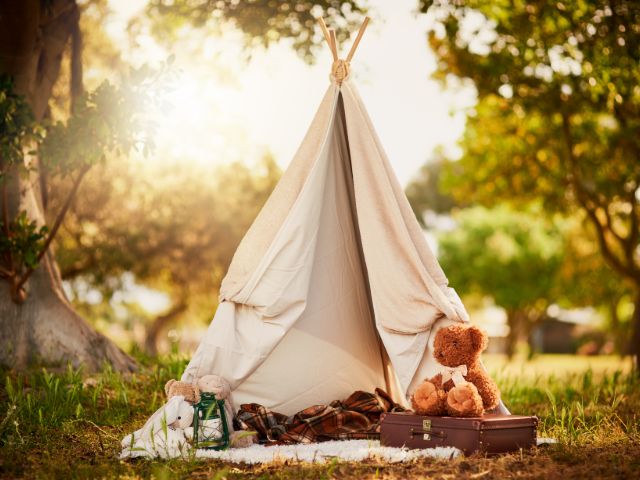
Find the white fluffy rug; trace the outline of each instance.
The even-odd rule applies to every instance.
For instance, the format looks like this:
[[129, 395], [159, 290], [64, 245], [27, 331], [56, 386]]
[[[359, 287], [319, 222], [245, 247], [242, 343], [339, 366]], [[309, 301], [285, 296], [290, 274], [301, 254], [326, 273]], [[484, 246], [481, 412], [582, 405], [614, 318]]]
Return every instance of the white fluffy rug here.
[[266, 446], [255, 444], [247, 448], [234, 448], [222, 451], [206, 450], [197, 450], [196, 456], [203, 458], [214, 458], [230, 462], [252, 464], [289, 461], [296, 461], [316, 463], [323, 463], [335, 458], [345, 461], [360, 461], [370, 459], [382, 460], [393, 463], [410, 461], [414, 459], [427, 457], [448, 459], [456, 457], [461, 454], [460, 450], [454, 447], [439, 447], [428, 449], [409, 450], [404, 448], [382, 447], [379, 441], [369, 440], [348, 440], [344, 441], [333, 441], [309, 444]]

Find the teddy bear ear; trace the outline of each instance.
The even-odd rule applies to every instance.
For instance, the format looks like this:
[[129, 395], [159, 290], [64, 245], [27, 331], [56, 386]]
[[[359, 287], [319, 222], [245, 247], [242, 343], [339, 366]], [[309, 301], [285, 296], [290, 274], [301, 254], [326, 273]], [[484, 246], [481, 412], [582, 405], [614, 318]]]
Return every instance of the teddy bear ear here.
[[169, 396], [170, 389], [171, 387], [176, 381], [175, 379], [171, 379], [166, 383], [164, 388], [165, 392], [166, 395]]
[[468, 329], [471, 336], [472, 343], [477, 351], [479, 352], [483, 351], [487, 348], [488, 344], [488, 340], [487, 336], [478, 326], [472, 326]]

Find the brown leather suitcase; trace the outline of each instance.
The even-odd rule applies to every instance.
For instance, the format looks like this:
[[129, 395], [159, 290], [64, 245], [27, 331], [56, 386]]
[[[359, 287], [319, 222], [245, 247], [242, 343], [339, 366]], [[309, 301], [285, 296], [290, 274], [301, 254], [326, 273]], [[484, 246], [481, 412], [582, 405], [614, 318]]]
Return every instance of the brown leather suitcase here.
[[411, 412], [401, 412], [397, 413], [383, 413], [381, 417], [380, 440], [383, 446], [415, 448], [430, 448], [440, 446], [451, 446], [459, 448], [466, 456], [476, 452], [487, 454], [507, 453], [536, 446], [538, 418], [534, 416], [502, 415], [487, 414], [481, 417], [472, 417], [468, 418], [424, 416], [417, 415]]

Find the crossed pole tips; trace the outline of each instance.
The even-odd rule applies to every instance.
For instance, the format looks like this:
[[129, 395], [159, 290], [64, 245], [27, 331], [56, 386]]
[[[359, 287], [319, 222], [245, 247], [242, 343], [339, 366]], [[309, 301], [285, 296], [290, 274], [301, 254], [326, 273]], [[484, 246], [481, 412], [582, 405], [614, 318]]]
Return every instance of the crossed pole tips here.
[[322, 17], [321, 16], [318, 20], [325, 39], [332, 53], [333, 61], [331, 72], [332, 77], [335, 79], [337, 84], [341, 85], [342, 81], [348, 76], [350, 69], [350, 63], [352, 59], [369, 22], [370, 18], [366, 16], [352, 45], [345, 60], [338, 57], [338, 53], [336, 37], [334, 29], [328, 29]]

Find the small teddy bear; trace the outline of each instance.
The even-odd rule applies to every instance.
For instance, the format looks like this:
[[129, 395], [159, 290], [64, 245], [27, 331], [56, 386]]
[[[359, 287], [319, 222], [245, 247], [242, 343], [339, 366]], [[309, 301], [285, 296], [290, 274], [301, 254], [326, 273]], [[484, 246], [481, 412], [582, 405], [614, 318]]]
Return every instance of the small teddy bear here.
[[192, 404], [198, 403], [200, 400], [200, 390], [197, 385], [172, 379], [166, 383], [164, 388], [168, 399], [179, 395], [183, 396], [186, 401]]
[[440, 373], [422, 383], [415, 391], [411, 399], [414, 411], [421, 415], [448, 415], [460, 417], [480, 416], [486, 411], [494, 409], [499, 404], [499, 392], [497, 386], [482, 367], [480, 361], [480, 354], [487, 348], [488, 340], [486, 334], [476, 326], [469, 326], [462, 324], [455, 324], [440, 329], [436, 334], [433, 346], [433, 356], [441, 366]]
[[230, 395], [230, 385], [225, 379], [217, 375], [206, 375], [197, 379], [195, 383], [191, 383], [179, 381], [173, 379], [168, 381], [165, 385], [165, 392], [168, 399], [178, 395], [184, 396], [185, 400], [193, 404], [200, 402], [201, 392], [211, 393], [215, 394], [216, 398], [220, 400], [227, 400]]

